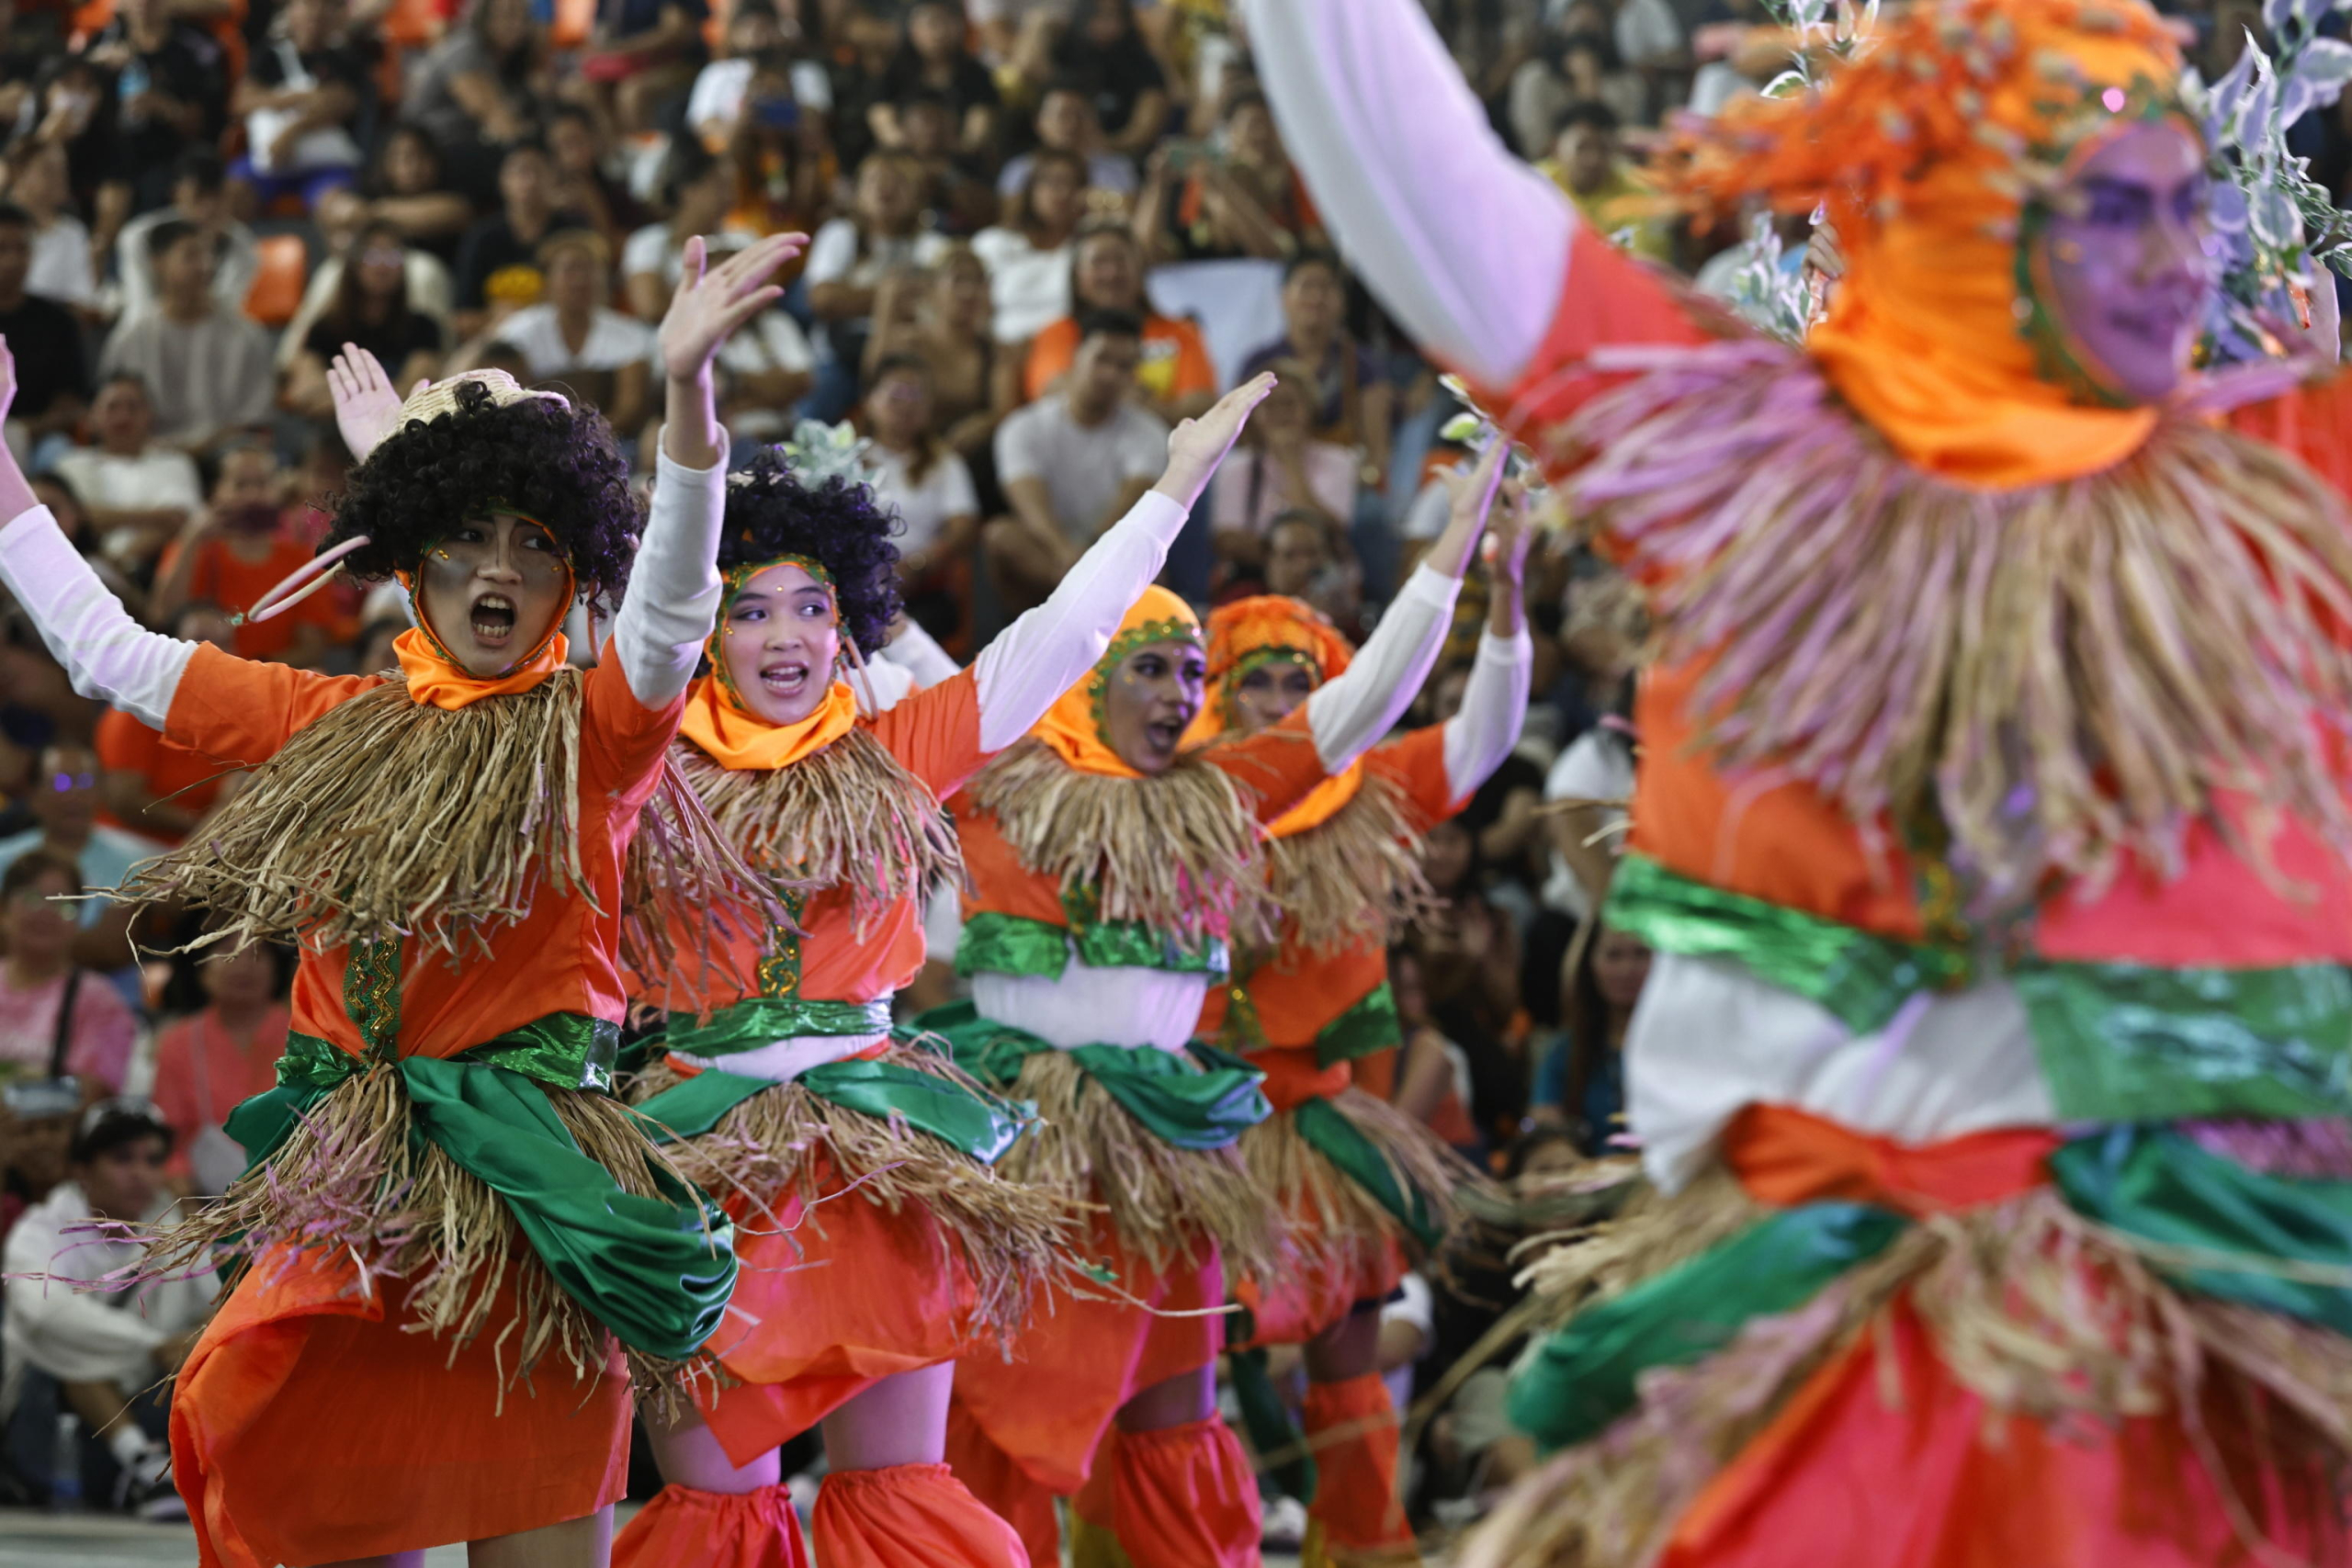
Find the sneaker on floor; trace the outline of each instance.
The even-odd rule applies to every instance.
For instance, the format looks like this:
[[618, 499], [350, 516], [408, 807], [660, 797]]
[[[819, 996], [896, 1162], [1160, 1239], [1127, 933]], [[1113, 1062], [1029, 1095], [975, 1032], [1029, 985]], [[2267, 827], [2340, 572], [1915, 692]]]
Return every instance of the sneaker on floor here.
[[189, 1517], [186, 1505], [172, 1483], [169, 1450], [160, 1446], [150, 1449], [125, 1468], [117, 1488], [117, 1507], [143, 1519], [153, 1521], [185, 1521]]
[[1295, 1498], [1286, 1495], [1272, 1499], [1265, 1504], [1262, 1513], [1261, 1546], [1267, 1551], [1295, 1552], [1300, 1550], [1307, 1532], [1309, 1521], [1306, 1507]]

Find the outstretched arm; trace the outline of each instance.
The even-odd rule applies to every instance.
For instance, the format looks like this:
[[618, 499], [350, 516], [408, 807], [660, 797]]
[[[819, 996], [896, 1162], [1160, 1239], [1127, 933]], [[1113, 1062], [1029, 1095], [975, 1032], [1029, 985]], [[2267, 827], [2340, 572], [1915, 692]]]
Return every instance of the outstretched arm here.
[[1491, 528], [1488, 543], [1491, 593], [1487, 623], [1464, 688], [1462, 707], [1442, 728], [1442, 748], [1448, 789], [1453, 803], [1464, 803], [1510, 755], [1520, 736], [1526, 715], [1532, 661], [1532, 647], [1523, 615], [1523, 570], [1532, 529], [1526, 495], [1510, 486]]
[[1227, 395], [1200, 419], [1184, 421], [1170, 436], [1169, 463], [1159, 481], [1117, 522], [1095, 540], [1044, 603], [1015, 620], [981, 652], [975, 663], [981, 750], [993, 753], [1017, 741], [1102, 654], [1127, 610], [1160, 571], [1169, 547], [1253, 411], [1275, 385], [1272, 375], [1261, 375]]

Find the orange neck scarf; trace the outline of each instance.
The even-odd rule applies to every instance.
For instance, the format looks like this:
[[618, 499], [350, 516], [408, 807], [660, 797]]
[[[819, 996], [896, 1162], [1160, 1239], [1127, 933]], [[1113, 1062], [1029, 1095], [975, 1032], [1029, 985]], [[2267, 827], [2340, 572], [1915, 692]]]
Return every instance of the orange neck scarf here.
[[1101, 776], [1136, 779], [1144, 776], [1118, 756], [1103, 737], [1102, 721], [1109, 681], [1115, 669], [1135, 649], [1157, 642], [1180, 641], [1198, 645], [1202, 635], [1199, 622], [1184, 600], [1154, 584], [1131, 606], [1107, 649], [1092, 669], [1058, 698], [1031, 731], [1074, 770]]
[[457, 665], [421, 625], [401, 634], [393, 645], [413, 701], [446, 710], [457, 710], [481, 699], [528, 691], [565, 666], [568, 660], [569, 640], [560, 629], [552, 632], [536, 652], [503, 675], [493, 677], [476, 677]]
[[714, 674], [699, 678], [690, 692], [679, 732], [726, 769], [740, 771], [772, 771], [787, 767], [819, 751], [848, 733], [857, 723], [858, 709], [851, 686], [838, 679], [831, 683], [821, 703], [806, 717], [791, 725], [774, 725], [742, 706]]

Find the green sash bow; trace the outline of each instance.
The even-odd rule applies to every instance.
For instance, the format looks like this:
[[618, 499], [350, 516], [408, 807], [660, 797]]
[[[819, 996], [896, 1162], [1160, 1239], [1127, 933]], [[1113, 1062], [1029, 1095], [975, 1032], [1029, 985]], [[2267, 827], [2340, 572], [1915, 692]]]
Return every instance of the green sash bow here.
[[[611, 1023], [558, 1014], [448, 1059], [408, 1055], [384, 1064], [399, 1074], [411, 1104], [411, 1138], [435, 1145], [499, 1195], [558, 1285], [635, 1350], [664, 1359], [683, 1359], [700, 1348], [718, 1326], [737, 1277], [731, 1224], [715, 1203], [688, 1185], [657, 1172], [662, 1196], [642, 1198], [622, 1190], [605, 1168], [582, 1152], [537, 1083], [571, 1089], [609, 1072], [619, 1032]], [[226, 1130], [247, 1149], [251, 1168], [267, 1162], [311, 1109], [337, 1086], [369, 1068], [370, 1063], [314, 1036], [293, 1032], [277, 1067], [277, 1086], [243, 1103], [229, 1117]]]
[[[950, 1080], [900, 1064], [876, 1060], [849, 1060], [811, 1066], [794, 1080], [818, 1097], [843, 1108], [887, 1119], [898, 1119], [984, 1163], [993, 1163], [1016, 1140], [1027, 1121], [1019, 1108], [1006, 1101], [976, 1096]], [[657, 1126], [655, 1140], [665, 1143], [706, 1134], [737, 1106], [763, 1090], [778, 1087], [774, 1081], [713, 1069], [701, 1072], [641, 1103], [638, 1111]]]

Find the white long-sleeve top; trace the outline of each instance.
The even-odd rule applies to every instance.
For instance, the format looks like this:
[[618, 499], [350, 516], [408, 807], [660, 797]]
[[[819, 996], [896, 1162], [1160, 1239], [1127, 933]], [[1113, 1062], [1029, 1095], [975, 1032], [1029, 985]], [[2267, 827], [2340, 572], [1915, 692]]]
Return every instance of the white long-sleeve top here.
[[[45, 644], [83, 695], [109, 703], [158, 729], [164, 728], [174, 696], [198, 645], [149, 631], [130, 615], [64, 536], [48, 508], [39, 507], [0, 528], [0, 580], [27, 609]], [[627, 601], [615, 623], [612, 644], [633, 695], [647, 708], [665, 707], [684, 694], [716, 618], [722, 583], [714, 565], [724, 471], [689, 469], [662, 457]]]
[[1510, 637], [1483, 635], [1464, 686], [1461, 709], [1442, 728], [1442, 748], [1449, 788], [1454, 800], [1464, 801], [1486, 782], [1510, 755], [1524, 727], [1532, 670], [1532, 639], [1524, 626]]
[[[5, 1276], [6, 1315], [0, 1317], [0, 1343], [5, 1343], [6, 1389], [0, 1392], [0, 1412], [13, 1408], [23, 1371], [29, 1367], [63, 1382], [106, 1382], [130, 1394], [152, 1384], [161, 1373], [151, 1358], [157, 1346], [203, 1323], [219, 1286], [209, 1269], [189, 1279], [151, 1281], [119, 1296], [76, 1288], [67, 1280], [98, 1280], [138, 1259], [138, 1244], [74, 1231], [95, 1220], [87, 1197], [77, 1184], [67, 1180], [23, 1214], [8, 1234], [0, 1276]], [[169, 1216], [173, 1201], [166, 1195], [140, 1218], [150, 1224]]]
[[[1096, 1043], [1179, 1051], [1190, 1041], [1204, 998], [1209, 976], [1134, 966], [1091, 967], [1078, 961], [1074, 947], [1070, 961], [1057, 976], [978, 973], [973, 976], [973, 1003], [983, 1017], [1026, 1032], [1062, 1050]], [[1318, 688], [1306, 704], [1306, 723], [1326, 775], [1343, 771], [1396, 724], [1421, 686], [1441, 650], [1461, 583], [1425, 564], [1416, 570], [1346, 672]], [[1261, 802], [1261, 814], [1271, 818], [1293, 803]], [[1476, 749], [1464, 741], [1464, 767], [1476, 761]]]
[[1480, 380], [1502, 385], [1515, 379], [1541, 341], [1561, 295], [1577, 215], [1556, 186], [1504, 148], [1419, 5], [1411, 0], [1243, 0], [1254, 59], [1286, 147], [1342, 254], [1405, 329], [1432, 353]]

